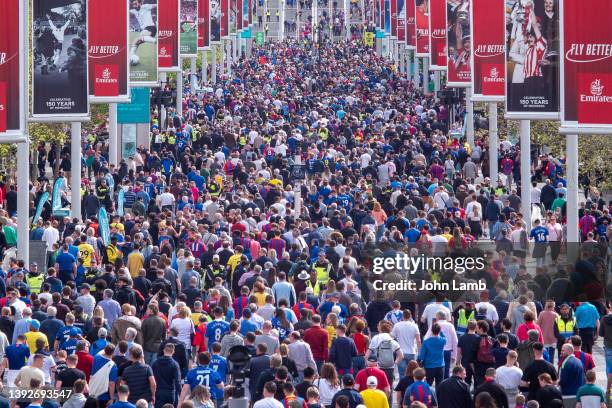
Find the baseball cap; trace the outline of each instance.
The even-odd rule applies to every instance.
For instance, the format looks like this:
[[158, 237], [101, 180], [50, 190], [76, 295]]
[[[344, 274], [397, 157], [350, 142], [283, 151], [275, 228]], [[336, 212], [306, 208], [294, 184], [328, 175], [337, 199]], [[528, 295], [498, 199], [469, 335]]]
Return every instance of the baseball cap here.
[[29, 323], [35, 330], [39, 330], [40, 328], [40, 322], [37, 320], [35, 319], [31, 319]]
[[352, 374], [345, 374], [342, 379], [343, 385], [347, 386], [351, 386], [354, 385], [355, 381], [355, 380]]
[[367, 386], [369, 386], [376, 387], [378, 384], [377, 378], [374, 376], [369, 376], [367, 379]]
[[377, 362], [377, 358], [376, 356], [372, 354], [372, 355], [369, 356], [368, 359], [369, 362]]

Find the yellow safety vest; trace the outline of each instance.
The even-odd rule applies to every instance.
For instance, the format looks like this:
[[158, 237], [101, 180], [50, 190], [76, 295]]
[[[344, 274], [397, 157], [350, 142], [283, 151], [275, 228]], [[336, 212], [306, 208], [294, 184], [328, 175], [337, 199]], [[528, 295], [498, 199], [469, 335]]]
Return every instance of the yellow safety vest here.
[[197, 140], [199, 137], [200, 133], [197, 131], [193, 131], [192, 134], [192, 140], [193, 142], [197, 141]]
[[475, 312], [476, 311], [472, 310], [468, 317], [467, 315], [466, 317], [465, 309], [460, 309], [458, 313], [457, 326], [457, 334], [461, 333], [462, 334], [466, 332], [467, 330], [468, 321], [474, 319], [475, 317]]
[[170, 145], [174, 145], [176, 143], [176, 139], [175, 136], [169, 136], [168, 141], [168, 142]]
[[313, 290], [313, 294], [316, 296], [318, 296], [320, 292], [320, 285], [318, 280], [313, 286], [310, 280], [307, 280], [306, 282], [306, 286], [312, 288]]
[[574, 335], [574, 328], [576, 324], [576, 320], [577, 319], [573, 318], [566, 322], [560, 316], [556, 321], [557, 326], [559, 334], [566, 339], [567, 339]]
[[330, 264], [329, 263], [324, 266], [318, 266], [315, 264], [314, 268], [317, 274], [317, 279], [318, 283], [323, 284], [327, 284], [330, 278], [329, 277]]
[[325, 128], [324, 128], [320, 130], [319, 134], [320, 138], [324, 141], [328, 139], [329, 134], [327, 129]]
[[39, 274], [35, 276], [28, 275], [26, 279], [26, 282], [29, 287], [31, 292], [36, 294], [40, 293], [41, 288], [45, 278], [42, 274]]

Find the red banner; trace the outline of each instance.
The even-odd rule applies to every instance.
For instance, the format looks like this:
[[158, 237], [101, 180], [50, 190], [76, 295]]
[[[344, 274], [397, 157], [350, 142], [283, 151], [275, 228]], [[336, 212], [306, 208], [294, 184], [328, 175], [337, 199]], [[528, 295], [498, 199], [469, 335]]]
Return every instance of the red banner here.
[[198, 49], [202, 50], [207, 49], [210, 45], [210, 14], [209, 1], [205, 0], [198, 2]]
[[448, 0], [447, 13], [446, 12], [447, 24], [447, 84], [451, 87], [469, 87], [471, 84], [471, 53], [470, 24], [470, 5], [469, 0], [460, 0], [459, 3]]
[[222, 39], [229, 39], [229, 15], [230, 17], [229, 2], [231, 0], [221, 0], [220, 5], [221, 3], [221, 35]]
[[243, 0], [237, 0], [236, 3], [236, 30], [240, 32], [243, 28]]
[[610, 26], [610, 17], [612, 13], [612, 3], [608, 0], [564, 0], [560, 2], [561, 9], [562, 33], [561, 52], [564, 57], [561, 69], [561, 80], [562, 98], [561, 121], [563, 126], [576, 127], [599, 126], [612, 124], [612, 30]]
[[179, 69], [179, 0], [159, 0], [158, 7], [159, 12], [158, 21], [159, 28], [158, 39], [158, 62], [160, 71], [174, 71]]
[[379, 28], [383, 30], [385, 29], [385, 0], [380, 0], [378, 1], [379, 7]]
[[249, 25], [253, 24], [253, 0], [248, 0], [248, 21]]
[[19, 50], [20, 46], [19, 42], [20, 20], [19, 6], [20, 0], [8, 0], [0, 2], [0, 132], [15, 131], [20, 131], [20, 119], [21, 115], [20, 94], [20, 87], [21, 83]]
[[390, 4], [391, 26], [391, 37], [397, 38], [397, 29], [398, 25], [397, 18], [397, 6], [398, 0], [390, 0]]
[[472, 55], [472, 65], [473, 69], [472, 82], [473, 96], [477, 99], [494, 101], [503, 101], [505, 97], [505, 33], [505, 0], [472, 0], [472, 14], [471, 29], [472, 47], [474, 51]]
[[412, 49], [416, 48], [416, 33], [415, 10], [415, 3], [411, 0], [406, 0], [406, 7], [405, 5], [406, 13], [406, 18], [405, 22], [406, 28], [406, 43], [408, 48]]
[[129, 97], [128, 92], [128, 82], [129, 78], [128, 63], [128, 10], [123, 0], [89, 0], [88, 16], [89, 24], [88, 54], [89, 68], [89, 91], [92, 102], [95, 102], [95, 98], [102, 98], [106, 102], [110, 102], [108, 98], [116, 98], [120, 100], [125, 100]]
[[429, 39], [430, 34], [429, 19], [429, 0], [415, 0], [416, 39], [416, 53], [417, 57], [423, 57], [430, 58]]
[[431, 34], [429, 43], [431, 56], [430, 70], [446, 70], [447, 51], [446, 48], [446, 0], [430, 0], [429, 5], [429, 22]]

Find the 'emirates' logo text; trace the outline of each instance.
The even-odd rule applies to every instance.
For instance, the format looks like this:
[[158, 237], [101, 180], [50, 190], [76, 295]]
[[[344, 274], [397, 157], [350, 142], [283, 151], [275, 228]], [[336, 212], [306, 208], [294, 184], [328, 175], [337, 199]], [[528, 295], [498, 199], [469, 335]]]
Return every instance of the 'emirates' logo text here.
[[105, 79], [109, 79], [111, 74], [111, 73], [109, 68], [105, 68], [102, 74], [102, 78]]
[[111, 77], [112, 73], [109, 67], [107, 67], [101, 72], [101, 76], [102, 77], [96, 78], [96, 83], [107, 84], [113, 84], [118, 82], [118, 79], [114, 78]]
[[499, 72], [497, 68], [498, 67], [492, 67], [490, 71], [488, 77], [484, 76], [484, 82], [493, 82], [497, 83], [504, 82], [504, 78], [499, 76]]
[[600, 79], [596, 79], [590, 83], [590, 91], [591, 95], [587, 95], [583, 94], [580, 95], [580, 101], [583, 102], [612, 103], [612, 96], [607, 95], [603, 95], [603, 91], [605, 87], [602, 84]]
[[161, 47], [159, 51], [159, 55], [163, 57], [164, 56], [166, 56], [167, 52], [166, 47]]

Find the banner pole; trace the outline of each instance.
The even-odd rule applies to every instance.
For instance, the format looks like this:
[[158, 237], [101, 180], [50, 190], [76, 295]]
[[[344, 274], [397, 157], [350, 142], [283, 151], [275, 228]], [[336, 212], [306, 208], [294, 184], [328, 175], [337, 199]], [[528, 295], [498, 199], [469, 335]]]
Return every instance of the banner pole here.
[[201, 73], [201, 80], [202, 88], [208, 81], [208, 58], [207, 60], [208, 52], [206, 51], [202, 51], [201, 56], [202, 54]]
[[423, 93], [428, 95], [429, 91], [429, 59], [427, 58], [423, 58]]
[[182, 59], [179, 59], [179, 64], [181, 68], [176, 74], [176, 110], [178, 115], [182, 116], [183, 112], [182, 111], [183, 87], [183, 78], [182, 63]]
[[418, 65], [418, 60], [416, 56], [416, 51], [413, 49], [411, 52], [411, 66], [412, 66], [411, 70], [411, 74], [412, 82], [414, 83], [415, 87], [418, 87], [419, 82], [419, 78], [418, 71], [419, 70]]
[[[566, 241], [569, 243], [575, 243], [580, 242], [579, 236], [578, 199], [579, 164], [578, 141], [578, 134], [568, 134], [566, 137], [566, 147], [567, 151], [566, 155], [567, 177], [567, 234]], [[569, 252], [570, 247], [568, 247], [568, 256]]]
[[117, 111], [117, 103], [110, 103], [109, 106], [109, 163], [116, 167], [118, 163], [118, 134]]
[[489, 112], [489, 172], [490, 178], [494, 186], [496, 186], [498, 181], [498, 164], [499, 160], [498, 149], [499, 144], [498, 137], [498, 124], [497, 103], [493, 102], [488, 104]]
[[211, 49], [211, 83], [215, 85], [217, 78], [217, 46], [212, 44]]
[[225, 75], [226, 63], [226, 40], [222, 40], [222, 44], [220, 47], [220, 71], [219, 75], [221, 76]]
[[469, 145], [473, 148], [475, 145], [474, 127], [473, 112], [473, 108], [474, 108], [472, 100], [472, 90], [469, 86], [466, 90], [466, 111], [467, 115], [466, 120], [467, 121], [466, 126], [466, 131], [467, 141]]
[[72, 156], [71, 165], [71, 217], [74, 218], [81, 219], [81, 196], [80, 192], [81, 186], [82, 165], [81, 156], [81, 122], [71, 122], [71, 158]]
[[194, 94], [196, 90], [197, 86], [197, 72], [196, 74], [197, 66], [196, 57], [191, 57], [190, 60], [191, 83], [191, 91], [190, 89], [191, 94]]
[[30, 148], [30, 141], [17, 144], [17, 206], [18, 224], [17, 228], [18, 246], [18, 251], [19, 259], [23, 260], [25, 265], [29, 265], [29, 194], [30, 172], [29, 164], [30, 160], [29, 154]]
[[530, 120], [521, 120], [520, 125], [520, 164], [521, 186], [521, 202], [523, 217], [523, 219], [526, 225], [525, 228], [528, 233], [531, 229], [531, 199], [530, 195], [531, 183], [531, 159]]
[[440, 91], [441, 81], [441, 73], [439, 70], [435, 70], [437, 71], [434, 71], [434, 98], [437, 98], [438, 92]]

